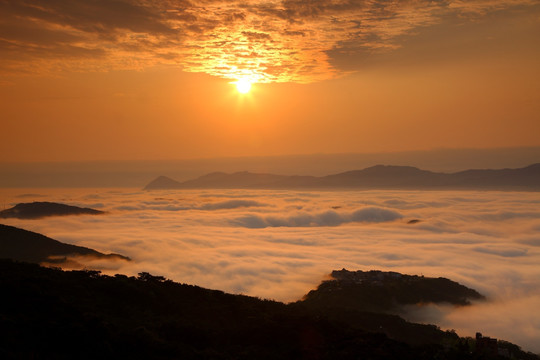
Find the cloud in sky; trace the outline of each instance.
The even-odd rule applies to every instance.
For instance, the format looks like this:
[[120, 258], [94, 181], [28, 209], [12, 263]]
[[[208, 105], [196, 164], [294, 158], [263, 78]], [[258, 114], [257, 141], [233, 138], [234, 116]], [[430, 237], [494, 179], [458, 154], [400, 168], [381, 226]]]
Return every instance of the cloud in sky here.
[[54, 71], [60, 69], [85, 70], [140, 69], [158, 64], [171, 64], [181, 66], [185, 71], [205, 73], [227, 79], [247, 78], [256, 82], [293, 82], [306, 83], [335, 77], [358, 69], [362, 64], [358, 57], [391, 52], [402, 47], [406, 37], [414, 37], [427, 28], [449, 22], [457, 25], [453, 30], [458, 31], [461, 25], [487, 18], [493, 14], [510, 8], [526, 11], [538, 4], [535, 0], [410, 1], [316, 0], [268, 0], [264, 1], [216, 0], [193, 1], [179, 0], [99, 0], [95, 1], [73, 0], [1, 0], [0, 8], [0, 48], [3, 60], [0, 70], [4, 73]]
[[[64, 242], [129, 256], [134, 260], [130, 263], [93, 261], [86, 265], [105, 269], [106, 274], [120, 272], [133, 275], [145, 271], [181, 282], [238, 293], [286, 301], [295, 301], [317, 286], [333, 269], [365, 270], [376, 269], [449, 278], [476, 289], [487, 296], [491, 301], [467, 309], [439, 308], [421, 314], [444, 328], [455, 328], [461, 336], [472, 336], [476, 331], [515, 342], [529, 350], [540, 351], [536, 340], [540, 337], [540, 315], [530, 311], [540, 305], [540, 244], [537, 233], [540, 228], [539, 194], [512, 192], [450, 192], [382, 191], [320, 192], [229, 190], [195, 191], [163, 191], [157, 192], [60, 189], [30, 190], [2, 189], [1, 194], [6, 203], [19, 202], [21, 194], [39, 194], [39, 200], [64, 202], [82, 206], [101, 204], [107, 215], [98, 217], [86, 216], [49, 218], [38, 220], [5, 219], [5, 223], [41, 233]], [[409, 219], [421, 219], [420, 223], [408, 224]], [[24, 201], [32, 201], [30, 195], [25, 195]]]

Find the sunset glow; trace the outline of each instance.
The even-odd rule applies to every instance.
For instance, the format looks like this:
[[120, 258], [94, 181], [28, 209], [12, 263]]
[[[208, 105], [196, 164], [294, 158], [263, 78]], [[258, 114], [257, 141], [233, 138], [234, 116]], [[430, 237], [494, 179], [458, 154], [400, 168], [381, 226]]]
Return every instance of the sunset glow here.
[[[113, 3], [72, 0], [72, 7], [49, 1], [37, 7], [29, 1], [6, 0], [0, 4], [2, 29], [12, 29], [1, 34], [0, 91], [4, 125], [0, 137], [0, 158], [6, 161], [122, 159], [134, 158], [197, 158], [201, 157], [405, 151], [438, 148], [478, 148], [540, 146], [540, 98], [538, 64], [540, 49], [536, 36], [540, 31], [540, 4], [533, 0], [487, 0], [436, 2], [424, 0], [410, 2], [356, 1], [205, 1], [203, 5], [187, 1], [119, 0], [118, 9]], [[247, 92], [248, 84], [265, 84], [264, 94], [257, 94], [257, 112], [250, 101], [237, 105], [225, 99], [230, 83], [236, 83], [240, 94]], [[240, 118], [258, 119], [256, 127], [229, 128]], [[42, 34], [34, 39], [27, 34]], [[108, 128], [103, 138], [101, 128]]]
[[[0, 340], [0, 353], [17, 358], [67, 358], [90, 349], [111, 351], [100, 358], [130, 357], [124, 350], [166, 358], [312, 358], [495, 359], [499, 354], [518, 359], [540, 360], [540, 277], [540, 0], [165, 0], [0, 0], [0, 288], [8, 288], [9, 306], [0, 307], [0, 318], [16, 326], [13, 335]], [[425, 298], [407, 277], [457, 282], [479, 296], [469, 298], [437, 286]], [[341, 290], [367, 300], [388, 279], [395, 281], [365, 308], [348, 296], [339, 299]], [[508, 339], [539, 357], [524, 357], [507, 351]], [[223, 294], [192, 287], [194, 297], [167, 280], [221, 290]], [[348, 269], [333, 278], [349, 277], [343, 285], [327, 287], [334, 270]], [[36, 264], [59, 267], [42, 276]], [[65, 333], [77, 341], [64, 348]], [[85, 270], [66, 275], [59, 268]], [[11, 312], [12, 304], [20, 306], [21, 313]], [[372, 286], [364, 295], [358, 286]], [[466, 338], [481, 332], [486, 338]], [[372, 273], [370, 281], [357, 274]], [[20, 264], [33, 261], [32, 269]]]

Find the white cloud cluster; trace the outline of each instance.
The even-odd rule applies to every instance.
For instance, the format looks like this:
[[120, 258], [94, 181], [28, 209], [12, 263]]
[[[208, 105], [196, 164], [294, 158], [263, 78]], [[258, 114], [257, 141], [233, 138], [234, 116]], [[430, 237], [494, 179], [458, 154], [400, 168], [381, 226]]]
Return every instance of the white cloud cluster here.
[[[459, 334], [472, 336], [477, 331], [514, 342], [529, 350], [540, 351], [536, 341], [540, 336], [540, 314], [534, 311], [540, 304], [540, 194], [513, 192], [461, 192], [381, 191], [313, 192], [250, 190], [161, 191], [157, 192], [60, 189], [34, 190], [2, 189], [0, 194], [7, 204], [32, 201], [32, 197], [18, 198], [21, 194], [35, 194], [35, 201], [54, 201], [89, 207], [96, 206], [108, 211], [107, 215], [46, 218], [38, 220], [5, 219], [4, 223], [39, 232], [64, 242], [90, 247], [102, 252], [113, 252], [130, 256], [134, 261], [109, 263], [95, 262], [87, 265], [106, 269], [107, 274], [119, 272], [130, 274], [146, 271], [178, 281], [226, 291], [286, 301], [298, 300], [335, 269], [365, 270], [376, 269], [449, 278], [476, 289], [491, 300], [465, 309], [438, 307], [429, 312], [422, 311], [425, 321], [436, 322], [444, 328], [455, 328]], [[413, 219], [421, 221], [408, 224]]]
[[311, 214], [307, 212], [296, 213], [288, 216], [264, 216], [251, 214], [233, 219], [230, 224], [250, 228], [281, 227], [298, 227], [321, 226], [336, 226], [348, 223], [355, 222], [376, 223], [396, 220], [402, 218], [401, 214], [395, 211], [377, 207], [368, 207], [349, 213], [338, 213], [337, 211], [329, 210], [319, 213]]

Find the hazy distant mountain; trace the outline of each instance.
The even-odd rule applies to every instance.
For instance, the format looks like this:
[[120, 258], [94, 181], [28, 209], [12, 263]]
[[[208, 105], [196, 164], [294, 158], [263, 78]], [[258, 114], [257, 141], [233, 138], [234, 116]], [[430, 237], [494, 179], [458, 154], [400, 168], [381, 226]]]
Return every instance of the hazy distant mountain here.
[[353, 169], [361, 169], [378, 164], [407, 165], [438, 172], [455, 172], [468, 169], [485, 168], [497, 169], [504, 168], [518, 168], [540, 161], [540, 147], [520, 147], [514, 148], [469, 149], [443, 149], [416, 151], [373, 153], [321, 154], [238, 157], [231, 157], [173, 160], [90, 161], [70, 162], [34, 162], [30, 163], [10, 162], [0, 163], [0, 187], [20, 188], [69, 187], [105, 188], [118, 187], [137, 187], [159, 174], [167, 174], [174, 179], [192, 179], [203, 174], [215, 171], [231, 172], [244, 171], [289, 175], [308, 175], [321, 176], [339, 173]]
[[89, 256], [99, 258], [130, 260], [127, 257], [116, 254], [104, 254], [89, 248], [63, 243], [40, 234], [11, 226], [4, 225], [0, 224], [0, 258], [6, 258], [20, 261], [24, 261], [37, 263], [48, 262], [58, 263], [60, 266], [67, 256]]
[[0, 211], [0, 218], [34, 219], [51, 216], [81, 215], [84, 214], [96, 215], [103, 214], [105, 212], [89, 208], [83, 208], [59, 203], [47, 202], [33, 202], [31, 203], [20, 203], [13, 207], [2, 211]]
[[164, 176], [159, 176], [159, 177], [150, 182], [148, 185], [146, 185], [145, 189], [172, 189], [177, 188], [180, 184], [179, 182], [168, 177]]
[[517, 169], [481, 170], [468, 170], [455, 173], [438, 173], [407, 166], [394, 166], [378, 165], [361, 170], [357, 170], [331, 175], [319, 177], [311, 176], [290, 176], [267, 174], [257, 174], [248, 172], [224, 173], [213, 173], [191, 180], [180, 182], [161, 176], [146, 186], [144, 190], [169, 189], [222, 188], [286, 189], [334, 189], [346, 188], [367, 189], [479, 189], [502, 190], [540, 190], [540, 163]]
[[484, 296], [472, 289], [445, 278], [434, 278], [412, 275], [405, 275], [395, 272], [369, 271], [370, 272], [342, 270], [331, 272], [332, 280], [322, 282], [317, 289], [309, 292], [304, 298], [304, 302], [314, 307], [355, 309], [363, 311], [401, 313], [403, 305], [411, 305], [433, 303], [447, 303], [459, 306], [469, 305], [471, 300], [485, 300]]
[[266, 174], [262, 174], [246, 172], [238, 172], [230, 174], [219, 172], [215, 172], [200, 177], [194, 180], [189, 180], [182, 183], [182, 187], [214, 187], [215, 184], [221, 184], [222, 187], [229, 188], [235, 187], [239, 184], [243, 187], [257, 188], [264, 187], [268, 184], [276, 184], [289, 178], [289, 176]]

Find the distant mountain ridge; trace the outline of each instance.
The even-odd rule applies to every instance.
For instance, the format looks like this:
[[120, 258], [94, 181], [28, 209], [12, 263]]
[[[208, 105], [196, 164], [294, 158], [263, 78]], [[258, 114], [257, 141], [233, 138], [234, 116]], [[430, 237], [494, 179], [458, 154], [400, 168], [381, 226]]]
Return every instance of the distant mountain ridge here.
[[90, 208], [84, 208], [60, 203], [48, 202], [34, 202], [30, 203], [20, 203], [9, 209], [0, 211], [0, 218], [36, 219], [45, 217], [54, 216], [81, 215], [85, 214], [92, 215], [97, 215], [104, 214], [104, 212]]
[[176, 189], [220, 188], [257, 189], [429, 189], [434, 190], [471, 189], [540, 191], [540, 162], [523, 168], [511, 169], [474, 169], [451, 173], [438, 173], [407, 166], [378, 165], [359, 170], [354, 170], [336, 174], [319, 177], [313, 176], [292, 176], [243, 172], [227, 173], [219, 172], [207, 174], [195, 179], [179, 182], [161, 175], [143, 188], [146, 190]]

